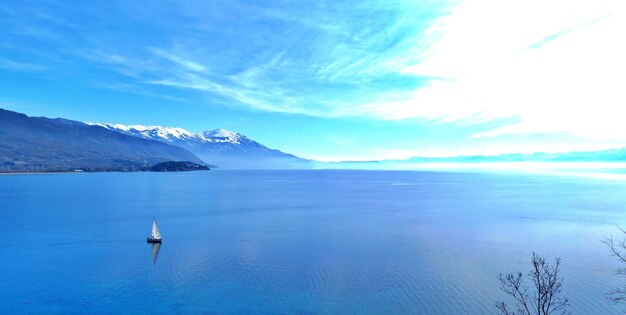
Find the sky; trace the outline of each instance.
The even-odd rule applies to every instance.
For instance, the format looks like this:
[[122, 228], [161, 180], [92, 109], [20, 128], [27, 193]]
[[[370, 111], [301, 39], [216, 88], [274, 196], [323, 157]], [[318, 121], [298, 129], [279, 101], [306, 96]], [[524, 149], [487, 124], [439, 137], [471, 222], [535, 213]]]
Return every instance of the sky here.
[[426, 156], [579, 151], [626, 147], [626, 60], [626, 2], [618, 0], [428, 1], [112, 1], [97, 3], [89, 1], [5, 0], [0, 2], [0, 107], [34, 116], [61, 117], [82, 121], [183, 127], [194, 132], [222, 128], [236, 131], [271, 147], [303, 157], [327, 161], [391, 159]]

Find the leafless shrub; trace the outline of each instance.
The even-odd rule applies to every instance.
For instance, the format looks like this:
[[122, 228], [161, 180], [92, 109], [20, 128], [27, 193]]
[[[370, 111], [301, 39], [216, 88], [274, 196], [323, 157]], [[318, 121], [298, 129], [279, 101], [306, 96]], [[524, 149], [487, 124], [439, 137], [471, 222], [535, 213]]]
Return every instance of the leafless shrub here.
[[525, 277], [521, 272], [504, 274], [498, 276], [502, 290], [514, 299], [515, 309], [510, 308], [506, 303], [500, 301], [496, 303], [496, 307], [501, 314], [510, 315], [515, 315], [519, 314], [532, 315], [564, 314], [568, 313], [566, 309], [569, 304], [568, 299], [561, 296], [562, 286], [563, 281], [559, 276], [560, 259], [557, 258], [553, 266], [551, 265], [542, 257], [533, 252], [531, 261], [533, 268], [526, 276], [530, 278], [534, 286], [534, 290], [529, 290], [525, 282]]
[[[604, 239], [603, 243], [607, 245], [611, 251], [613, 256], [617, 257], [622, 262], [626, 263], [626, 236], [623, 236], [621, 240], [615, 240], [612, 235]], [[626, 302], [626, 287], [621, 288], [617, 288], [610, 291], [608, 296], [609, 300], [615, 303], [621, 303]], [[615, 271], [619, 275], [626, 275], [626, 268], [622, 268]], [[622, 233], [626, 235], [626, 231], [617, 225]]]

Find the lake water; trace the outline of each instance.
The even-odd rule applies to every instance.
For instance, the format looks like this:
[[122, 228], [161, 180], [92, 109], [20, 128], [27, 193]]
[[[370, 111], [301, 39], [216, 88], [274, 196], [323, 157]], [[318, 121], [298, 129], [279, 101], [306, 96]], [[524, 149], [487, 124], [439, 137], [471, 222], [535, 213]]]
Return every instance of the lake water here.
[[[431, 172], [344, 171], [210, 171], [186, 173], [112, 173], [25, 175], [0, 176], [0, 314], [72, 314], [175, 313], [198, 314], [266, 313], [331, 314], [478, 314], [495, 313], [494, 302], [503, 297], [498, 288], [497, 273], [529, 270], [532, 250], [550, 258], [561, 257], [564, 288], [574, 314], [620, 314], [624, 308], [606, 301], [608, 291], [625, 283], [614, 271], [621, 266], [599, 240], [610, 234], [620, 235], [614, 224], [626, 225], [626, 181], [594, 179], [581, 177]], [[160, 249], [145, 243], [155, 217], [164, 238]]]

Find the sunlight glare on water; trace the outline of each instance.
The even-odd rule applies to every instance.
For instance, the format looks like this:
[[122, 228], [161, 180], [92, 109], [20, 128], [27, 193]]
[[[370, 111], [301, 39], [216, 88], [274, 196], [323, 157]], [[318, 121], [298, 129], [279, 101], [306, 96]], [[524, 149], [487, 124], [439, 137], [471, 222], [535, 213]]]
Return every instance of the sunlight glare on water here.
[[[606, 292], [622, 283], [613, 273], [620, 266], [600, 240], [611, 233], [618, 235], [614, 224], [625, 224], [626, 182], [578, 177], [528, 175], [374, 171], [214, 171], [187, 173], [115, 173], [0, 176], [0, 278], [0, 309], [7, 313], [374, 313], [482, 314], [495, 312], [494, 303], [501, 296], [496, 277], [501, 272], [529, 270], [532, 250], [550, 259], [561, 256], [566, 297], [570, 297], [573, 314], [620, 314], [621, 308], [606, 301]], [[157, 219], [164, 243], [158, 247], [146, 243], [153, 217]]]

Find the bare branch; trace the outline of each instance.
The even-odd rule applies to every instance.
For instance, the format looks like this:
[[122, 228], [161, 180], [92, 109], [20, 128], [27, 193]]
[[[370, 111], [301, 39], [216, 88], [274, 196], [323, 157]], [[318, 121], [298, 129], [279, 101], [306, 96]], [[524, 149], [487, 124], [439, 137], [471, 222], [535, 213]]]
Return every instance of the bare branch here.
[[[614, 240], [612, 234], [610, 237], [606, 238], [602, 241], [612, 252], [613, 256], [617, 257], [622, 261], [626, 263], [626, 239], [623, 240], [618, 242]], [[623, 231], [621, 228], [619, 229]]]
[[[623, 262], [626, 263], [626, 230], [617, 225], [616, 226], [624, 235], [621, 241], [614, 240], [612, 235], [606, 237], [601, 241], [612, 251], [612, 255], [616, 257]], [[610, 291], [608, 295], [609, 300], [614, 303], [622, 303], [626, 302], [626, 287], [622, 288], [617, 288]], [[626, 275], [626, 268], [616, 270], [616, 275]]]
[[501, 314], [508, 314], [543, 315], [554, 314], [558, 312], [565, 314], [569, 302], [567, 298], [561, 297], [562, 285], [562, 280], [559, 275], [561, 259], [556, 259], [554, 265], [548, 264], [544, 258], [534, 253], [531, 260], [532, 268], [527, 275], [531, 280], [534, 286], [532, 297], [523, 282], [524, 275], [520, 272], [516, 273], [510, 273], [505, 275], [501, 274], [499, 276], [501, 290], [506, 293], [514, 299], [517, 312], [512, 312], [504, 302], [500, 302], [496, 303], [496, 307]]

